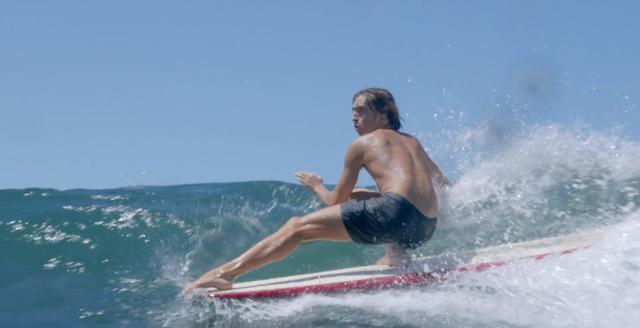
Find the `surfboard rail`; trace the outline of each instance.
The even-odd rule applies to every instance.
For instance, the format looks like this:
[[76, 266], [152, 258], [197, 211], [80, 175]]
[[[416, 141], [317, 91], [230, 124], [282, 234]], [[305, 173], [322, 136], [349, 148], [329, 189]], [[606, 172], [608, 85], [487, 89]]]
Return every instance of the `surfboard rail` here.
[[206, 293], [207, 297], [219, 299], [248, 299], [287, 298], [310, 294], [326, 294], [363, 291], [421, 285], [426, 285], [444, 280], [448, 274], [456, 272], [483, 271], [519, 260], [528, 259], [539, 260], [554, 254], [560, 255], [572, 253], [579, 249], [589, 247], [603, 236], [603, 230], [590, 230], [572, 234], [489, 247], [465, 252], [452, 252], [416, 259], [410, 268], [403, 268], [375, 265], [350, 268], [246, 282], [235, 284], [233, 289], [223, 290], [208, 289]]

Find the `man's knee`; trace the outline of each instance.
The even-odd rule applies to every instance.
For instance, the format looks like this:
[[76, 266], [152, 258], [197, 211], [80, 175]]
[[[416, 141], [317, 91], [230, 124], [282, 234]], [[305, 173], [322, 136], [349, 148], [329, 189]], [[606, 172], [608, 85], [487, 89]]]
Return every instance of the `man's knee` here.
[[299, 230], [302, 225], [302, 217], [298, 216], [294, 216], [290, 218], [289, 219], [284, 226], [285, 229], [291, 232], [295, 232]]
[[305, 221], [303, 216], [294, 216], [289, 219], [285, 225], [286, 232], [290, 237], [295, 238], [299, 238], [304, 241], [305, 237], [305, 225], [304, 221]]

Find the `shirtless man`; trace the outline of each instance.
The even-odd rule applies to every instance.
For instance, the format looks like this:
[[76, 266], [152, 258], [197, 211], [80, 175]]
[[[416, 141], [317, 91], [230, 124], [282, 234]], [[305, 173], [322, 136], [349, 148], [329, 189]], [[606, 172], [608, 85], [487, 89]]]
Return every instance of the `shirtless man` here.
[[[218, 289], [231, 289], [235, 277], [275, 261], [283, 259], [302, 243], [317, 240], [350, 241], [367, 244], [386, 244], [386, 255], [377, 263], [383, 265], [399, 265], [410, 260], [406, 250], [415, 248], [430, 239], [435, 229], [438, 204], [432, 181], [443, 186], [449, 184], [434, 162], [430, 159], [417, 139], [409, 135], [399, 132], [401, 125], [400, 116], [393, 97], [388, 90], [377, 88], [368, 88], [354, 94], [352, 105], [352, 120], [359, 137], [348, 148], [344, 164], [344, 170], [334, 189], [330, 191], [324, 186], [322, 178], [314, 173], [300, 172], [295, 173], [298, 180], [319, 197], [326, 207], [300, 217], [293, 217], [275, 233], [262, 240], [239, 257], [206, 273], [185, 288], [182, 293], [190, 293], [194, 288], [214, 287]], [[359, 172], [363, 166], [374, 179], [380, 193], [354, 188]]]

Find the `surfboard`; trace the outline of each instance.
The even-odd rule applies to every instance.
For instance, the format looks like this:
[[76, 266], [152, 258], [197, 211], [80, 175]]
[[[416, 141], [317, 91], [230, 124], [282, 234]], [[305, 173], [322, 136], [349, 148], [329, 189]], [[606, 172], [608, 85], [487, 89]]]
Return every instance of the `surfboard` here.
[[443, 281], [453, 272], [482, 271], [501, 266], [520, 260], [528, 259], [539, 260], [554, 254], [560, 255], [567, 254], [589, 247], [603, 236], [603, 230], [591, 230], [573, 234], [502, 245], [463, 252], [452, 252], [416, 259], [410, 268], [403, 268], [375, 265], [350, 268], [247, 282], [235, 283], [233, 289], [221, 291], [213, 289], [206, 290], [207, 297], [218, 299], [254, 299], [287, 298], [310, 294], [323, 294], [357, 292], [399, 287], [426, 285]]

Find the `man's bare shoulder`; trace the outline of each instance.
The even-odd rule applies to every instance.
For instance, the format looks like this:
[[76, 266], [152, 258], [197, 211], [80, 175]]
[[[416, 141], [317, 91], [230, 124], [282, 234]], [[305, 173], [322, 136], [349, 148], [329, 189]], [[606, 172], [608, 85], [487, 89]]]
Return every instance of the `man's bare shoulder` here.
[[362, 135], [364, 136], [359, 136], [359, 137], [352, 141], [347, 150], [347, 154], [355, 155], [358, 154], [362, 154], [367, 149], [367, 145], [369, 145], [371, 139], [367, 138], [367, 135]]
[[403, 132], [399, 131], [395, 131], [395, 132], [397, 136], [402, 138], [411, 140], [417, 142], [419, 142], [418, 138], [417, 138], [413, 135]]
[[380, 129], [361, 136], [360, 136], [352, 142], [350, 148], [356, 148], [364, 151], [367, 149], [381, 145], [388, 144], [407, 143], [407, 141], [414, 146], [420, 146], [419, 140], [415, 137], [411, 135], [398, 131], [386, 129]]
[[377, 141], [390, 140], [396, 139], [397, 140], [412, 140], [410, 141], [419, 144], [419, 140], [412, 135], [399, 131], [387, 129], [380, 129], [361, 137], [370, 136], [369, 142]]
[[380, 138], [374, 134], [376, 133], [375, 131], [370, 133], [360, 136], [354, 140], [351, 144], [351, 147], [356, 147], [360, 148], [365, 147], [373, 142], [377, 139]]
[[378, 133], [377, 134], [378, 130], [370, 133], [360, 136], [353, 141], [350, 145], [347, 153], [353, 155], [364, 155], [372, 150], [375, 150], [376, 148], [381, 149], [381, 145], [385, 142], [386, 138]]

